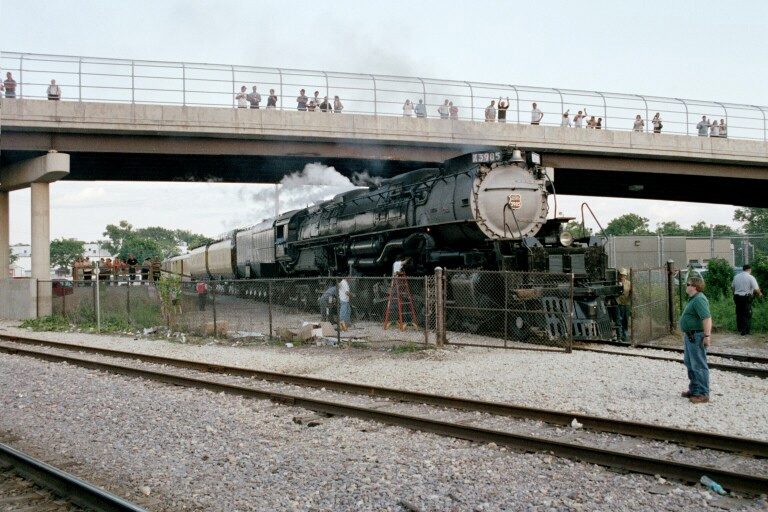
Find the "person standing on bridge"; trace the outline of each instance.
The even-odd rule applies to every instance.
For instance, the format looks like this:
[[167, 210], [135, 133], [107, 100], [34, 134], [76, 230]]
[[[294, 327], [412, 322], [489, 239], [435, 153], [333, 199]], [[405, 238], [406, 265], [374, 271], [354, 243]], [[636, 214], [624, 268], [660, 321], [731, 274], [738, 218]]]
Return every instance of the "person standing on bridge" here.
[[716, 138], [720, 136], [720, 130], [719, 125], [716, 120], [713, 120], [713, 121], [710, 126], [710, 137], [716, 137]]
[[305, 94], [305, 89], [301, 89], [300, 91], [300, 95], [296, 98], [297, 104], [297, 110], [302, 111], [307, 111], [308, 98]]
[[267, 109], [276, 109], [277, 101], [277, 97], [275, 93], [274, 89], [270, 89], [269, 94], [267, 105]]
[[641, 115], [637, 114], [633, 126], [633, 131], [638, 132], [643, 132], [645, 126], [644, 121], [641, 117]]
[[437, 110], [439, 115], [441, 119], [449, 119], [450, 111], [449, 100], [445, 98], [444, 104], [440, 106]]
[[539, 125], [542, 119], [543, 119], [544, 113], [537, 107], [537, 103], [532, 103], [531, 120], [531, 125]]
[[696, 126], [696, 127], [698, 131], [698, 136], [704, 136], [704, 137], [708, 136], [708, 132], [709, 130], [710, 124], [705, 115], [703, 115], [701, 120]]
[[722, 120], [721, 118], [719, 127], [720, 131], [720, 137], [723, 138], [727, 138], [727, 127], [725, 122], [723, 118]]
[[260, 109], [259, 105], [261, 100], [261, 95], [257, 91], [257, 86], [253, 84], [252, 88], [252, 92], [247, 94], [247, 99], [250, 105], [250, 109]]
[[426, 105], [424, 104], [422, 99], [419, 99], [418, 103], [415, 107], [415, 111], [417, 119], [418, 118], [426, 118], [427, 116], [427, 112]]
[[48, 100], [61, 100], [61, 88], [56, 84], [56, 80], [52, 79], [47, 89], [47, 94]]
[[688, 390], [681, 393], [681, 397], [688, 398], [691, 403], [705, 403], [709, 401], [709, 371], [707, 361], [707, 348], [711, 343], [712, 321], [708, 299], [703, 293], [705, 286], [703, 279], [689, 276], [686, 285], [686, 292], [689, 296], [689, 300], [682, 314], [679, 324], [684, 336], [684, 363], [687, 369], [689, 384]]
[[237, 108], [248, 108], [247, 95], [247, 88], [243, 85], [241, 88], [240, 92], [236, 94], [235, 98], [237, 102]]
[[495, 100], [491, 100], [491, 101], [488, 107], [486, 107], [485, 112], [485, 122], [495, 122], [496, 118], [496, 113]]
[[414, 113], [414, 107], [410, 100], [406, 99], [404, 104], [402, 108], [404, 117], [413, 117]]
[[449, 115], [451, 120], [458, 120], [458, 107], [453, 104], [453, 102], [449, 102]]
[[571, 127], [571, 124], [569, 114], [569, 109], [563, 113], [563, 115], [561, 123], [561, 127]]
[[652, 120], [653, 130], [654, 133], [661, 133], [661, 131], [663, 127], [662, 121], [660, 117], [660, 113], [658, 111], [653, 118]]
[[338, 114], [342, 112], [344, 107], [338, 95], [337, 94], [334, 98], [333, 107], [333, 112]]
[[756, 280], [752, 275], [752, 266], [746, 263], [743, 267], [743, 271], [735, 276], [731, 286], [736, 309], [737, 328], [742, 336], [749, 335], [751, 331], [752, 303], [755, 294], [762, 297], [763, 295]]
[[577, 115], [575, 115], [573, 119], [574, 127], [577, 128], [582, 128], [582, 124], [584, 119], [587, 115], [586, 108], [582, 111], [578, 111]]
[[17, 84], [13, 77], [11, 72], [6, 72], [6, 78], [2, 85], [5, 92], [5, 98], [9, 99], [16, 98], [16, 88]]
[[506, 118], [507, 110], [509, 107], [509, 98], [507, 98], [505, 103], [500, 96], [497, 104], [498, 112], [498, 123], [506, 123]]

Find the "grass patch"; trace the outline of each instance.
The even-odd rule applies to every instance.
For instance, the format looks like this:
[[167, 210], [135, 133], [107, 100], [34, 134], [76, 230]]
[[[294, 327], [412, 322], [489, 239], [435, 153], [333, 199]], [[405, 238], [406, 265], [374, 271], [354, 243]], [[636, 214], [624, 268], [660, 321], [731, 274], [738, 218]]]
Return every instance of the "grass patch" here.
[[420, 351], [428, 349], [422, 345], [412, 342], [410, 342], [405, 344], [393, 346], [391, 350], [392, 354], [403, 354], [414, 353]]
[[[720, 330], [737, 332], [736, 322], [735, 305], [731, 296], [710, 300], [710, 311], [712, 315], [714, 325]], [[753, 302], [752, 307], [753, 314], [751, 324], [751, 333], [764, 333], [768, 332], [768, 302], [763, 298], [758, 298]]]
[[34, 331], [42, 331], [65, 332], [70, 331], [70, 324], [68, 319], [62, 315], [54, 315], [46, 317], [26, 320], [19, 326], [22, 328], [30, 328]]

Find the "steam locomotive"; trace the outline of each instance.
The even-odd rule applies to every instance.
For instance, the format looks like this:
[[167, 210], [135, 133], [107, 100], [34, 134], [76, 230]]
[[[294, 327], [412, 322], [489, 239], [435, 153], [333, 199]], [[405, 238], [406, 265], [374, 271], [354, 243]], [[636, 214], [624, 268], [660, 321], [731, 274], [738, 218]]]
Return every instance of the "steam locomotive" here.
[[[164, 262], [166, 270], [197, 279], [233, 280], [238, 279], [348, 275], [359, 276], [388, 276], [396, 259], [409, 257], [408, 276], [431, 275], [437, 267], [460, 270], [451, 273], [447, 288], [448, 301], [463, 300], [478, 308], [461, 308], [463, 312], [451, 319], [455, 326], [469, 328], [485, 323], [489, 307], [516, 301], [527, 309], [567, 308], [564, 301], [571, 301], [574, 313], [572, 323], [576, 339], [613, 339], [614, 333], [607, 306], [612, 298], [622, 294], [615, 270], [608, 268], [602, 239], [593, 236], [576, 240], [562, 226], [572, 218], [548, 218], [548, 197], [553, 187], [537, 153], [510, 148], [469, 154], [445, 161], [442, 167], [413, 170], [367, 188], [344, 192], [331, 199], [306, 208], [290, 211], [254, 226], [232, 231], [221, 239]], [[537, 287], [516, 272], [513, 285], [497, 271], [573, 273], [573, 298], [569, 286]], [[356, 293], [362, 304], [381, 303], [385, 292], [369, 289]], [[519, 318], [512, 323], [517, 335], [524, 336], [535, 326]], [[519, 291], [536, 287], [534, 294]]]

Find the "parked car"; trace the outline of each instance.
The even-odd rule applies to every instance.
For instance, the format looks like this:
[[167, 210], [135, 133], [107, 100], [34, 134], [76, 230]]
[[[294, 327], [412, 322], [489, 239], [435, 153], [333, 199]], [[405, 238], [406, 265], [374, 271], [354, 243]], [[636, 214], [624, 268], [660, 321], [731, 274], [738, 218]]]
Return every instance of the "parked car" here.
[[75, 293], [74, 292], [73, 281], [68, 279], [58, 278], [52, 280], [52, 292], [54, 296], [63, 296]]
[[687, 268], [675, 272], [674, 277], [674, 282], [675, 286], [680, 286], [680, 276], [682, 273], [682, 283], [685, 283], [689, 275], [703, 279], [706, 284], [706, 280], [707, 268]]

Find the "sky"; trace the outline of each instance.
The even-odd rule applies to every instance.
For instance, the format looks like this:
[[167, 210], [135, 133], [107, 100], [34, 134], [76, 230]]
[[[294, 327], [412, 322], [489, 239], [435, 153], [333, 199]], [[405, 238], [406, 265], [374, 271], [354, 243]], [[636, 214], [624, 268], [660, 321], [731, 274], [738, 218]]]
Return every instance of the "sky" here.
[[[177, 62], [189, 62], [394, 75], [635, 94], [768, 106], [768, 74], [763, 53], [768, 44], [768, 3], [763, 0], [690, 0], [637, 2], [549, 0], [534, 2], [488, 1], [416, 1], [362, 2], [358, 0], [287, 4], [254, 0], [136, 0], [126, 3], [85, 0], [66, 2], [0, 0], [0, 51]], [[73, 238], [87, 242], [101, 240], [106, 226], [126, 220], [136, 228], [155, 226], [186, 230], [213, 237], [230, 229], [250, 225], [275, 214], [275, 187], [252, 184], [195, 183], [62, 182], [51, 184], [51, 238]], [[689, 203], [559, 196], [557, 210], [575, 218], [586, 200], [603, 226], [620, 215], [635, 212], [649, 219], [650, 228], [672, 219], [686, 228], [699, 221], [741, 227], [733, 218], [734, 206]], [[323, 170], [322, 166], [296, 170], [289, 180], [323, 175], [328, 186], [315, 185], [294, 193], [281, 186], [279, 207], [282, 212], [353, 187], [343, 176]], [[10, 193], [10, 244], [30, 242], [30, 202], [28, 189]]]

